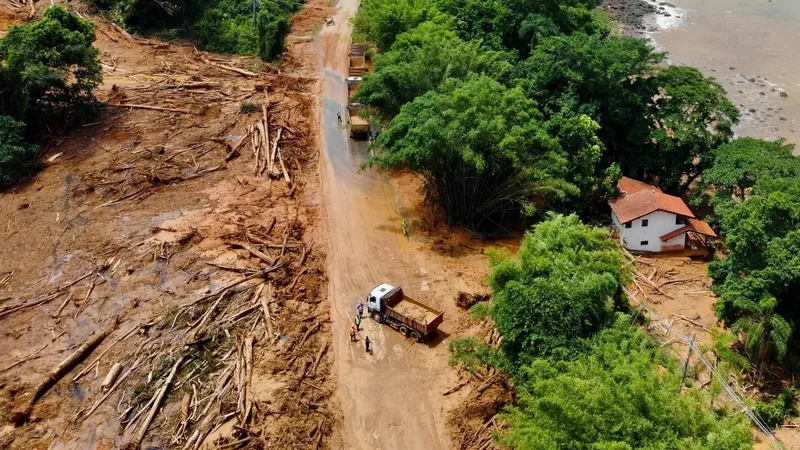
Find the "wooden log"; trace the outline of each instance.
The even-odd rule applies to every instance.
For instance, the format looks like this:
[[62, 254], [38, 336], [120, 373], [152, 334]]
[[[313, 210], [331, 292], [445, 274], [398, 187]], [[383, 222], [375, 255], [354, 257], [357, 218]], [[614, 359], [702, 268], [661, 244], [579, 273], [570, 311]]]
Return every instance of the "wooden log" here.
[[321, 324], [318, 320], [314, 325], [310, 327], [299, 342], [297, 346], [300, 347], [304, 344], [309, 337], [320, 328]]
[[265, 96], [265, 100], [262, 106], [263, 123], [264, 129], [263, 139], [264, 148], [268, 154], [267, 165], [268, 171], [272, 171], [272, 153], [268, 150], [270, 149], [269, 128], [269, 99], [268, 90], [266, 86], [263, 90]]
[[98, 345], [113, 331], [117, 324], [117, 320], [113, 318], [111, 326], [107, 328], [102, 332], [89, 339], [85, 342], [68, 357], [46, 375], [36, 386], [29, 398], [22, 407], [13, 411], [10, 418], [13, 423], [17, 425], [21, 425], [27, 421], [37, 400], [43, 395], [65, 375], [84, 359]]
[[158, 393], [156, 399], [151, 408], [140, 429], [135, 442], [137, 447], [140, 445], [146, 433], [166, 394], [169, 389], [171, 383], [185, 357], [186, 356], [181, 356], [176, 362], [168, 376], [164, 385]]
[[196, 299], [181, 305], [180, 308], [184, 308], [196, 305], [198, 303], [214, 297], [218, 295], [222, 292], [232, 288], [240, 284], [256, 278], [265, 278], [270, 273], [282, 267], [283, 263], [279, 262], [269, 268], [247, 276], [227, 284], [208, 294], [206, 294]]
[[272, 286], [270, 282], [267, 287], [267, 298], [265, 298], [260, 296], [260, 301], [263, 311], [265, 317], [265, 321], [270, 339], [274, 334], [273, 326], [269, 307], [269, 303], [272, 297]]
[[292, 291], [296, 285], [296, 284], [302, 275], [307, 271], [307, 267], [303, 267], [295, 277], [288, 288], [289, 291]]
[[123, 366], [117, 361], [111, 368], [104, 379], [101, 385], [101, 389], [105, 392], [111, 387], [121, 372]]
[[441, 395], [443, 396], [447, 396], [458, 391], [459, 390], [463, 387], [467, 385], [471, 380], [470, 378], [466, 378], [466, 379], [446, 391]]
[[34, 5], [33, 0], [28, 0], [29, 10], [29, 14], [28, 18], [31, 19], [32, 19], [35, 17], [36, 11], [34, 7]]
[[270, 158], [270, 176], [275, 176], [279, 175], [277, 168], [274, 163], [276, 157], [277, 157], [279, 150], [279, 141], [282, 135], [283, 127], [280, 127], [278, 130], [277, 136], [272, 145], [270, 153], [271, 157]]
[[148, 105], [128, 104], [119, 104], [105, 103], [107, 106], [121, 108], [127, 108], [138, 109], [153, 110], [165, 112], [172, 112], [186, 114], [197, 114], [191, 111], [183, 109], [172, 108], [152, 106]]
[[141, 328], [141, 324], [133, 327], [124, 335], [115, 341], [98, 355], [87, 367], [74, 377], [72, 381], [75, 382], [91, 370], [92, 367], [99, 363], [102, 357], [106, 354], [115, 346], [121, 341], [125, 340]]
[[258, 250], [254, 248], [248, 244], [243, 242], [236, 242], [234, 243], [229, 243], [228, 245], [240, 247], [247, 251], [252, 255], [258, 258], [264, 262], [271, 265], [275, 263], [269, 256]]
[[284, 178], [288, 185], [292, 183], [292, 181], [285, 166], [283, 159], [281, 155], [280, 149], [278, 149], [277, 152], [278, 157], [280, 165]]
[[326, 342], [320, 349], [316, 357], [312, 366], [311, 372], [315, 375], [316, 375], [318, 366], [322, 358], [327, 351], [329, 347], [329, 343]]

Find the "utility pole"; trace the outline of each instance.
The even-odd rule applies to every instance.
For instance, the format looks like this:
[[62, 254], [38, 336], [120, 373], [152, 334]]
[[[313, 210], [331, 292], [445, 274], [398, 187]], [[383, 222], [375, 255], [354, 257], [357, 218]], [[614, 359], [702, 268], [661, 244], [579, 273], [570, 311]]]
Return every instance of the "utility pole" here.
[[694, 343], [695, 335], [693, 335], [689, 342], [689, 352], [688, 352], [683, 371], [683, 373], [679, 387], [679, 395], [682, 391], [682, 387], [683, 387], [687, 372], [691, 355], [692, 353]]

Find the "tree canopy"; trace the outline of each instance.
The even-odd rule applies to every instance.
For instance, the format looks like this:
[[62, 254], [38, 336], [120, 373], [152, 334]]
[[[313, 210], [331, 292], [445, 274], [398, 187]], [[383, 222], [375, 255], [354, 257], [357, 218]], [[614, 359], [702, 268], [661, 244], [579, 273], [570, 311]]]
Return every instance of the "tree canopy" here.
[[747, 137], [742, 137], [719, 146], [715, 151], [713, 164], [702, 173], [702, 183], [699, 191], [713, 193], [713, 202], [726, 202], [741, 201], [745, 199], [756, 184], [763, 179], [797, 178], [800, 174], [800, 160], [792, 154], [794, 148], [794, 144], [786, 144], [784, 140], [768, 141]]
[[765, 180], [756, 184], [749, 197], [740, 203], [718, 208], [721, 226], [729, 253], [725, 258], [715, 260], [708, 268], [714, 283], [711, 287], [720, 298], [716, 306], [717, 317], [727, 325], [744, 334], [750, 358], [758, 363], [774, 357], [782, 358], [786, 355], [796, 332], [800, 309], [795, 295], [800, 285], [800, 179]]
[[503, 339], [502, 349], [513, 361], [524, 363], [538, 357], [568, 354], [584, 341], [602, 328], [612, 316], [615, 298], [619, 298], [624, 277], [621, 267], [622, 255], [606, 229], [584, 225], [576, 215], [564, 216], [551, 214], [523, 238], [517, 258], [510, 258], [506, 255], [494, 255], [489, 283], [493, 293], [492, 316]]
[[93, 24], [69, 13], [61, 7], [52, 7], [47, 9], [41, 19], [12, 27], [0, 42], [0, 113], [29, 124], [59, 118], [70, 120], [78, 120], [96, 111], [96, 105], [92, 90], [101, 83], [102, 73], [98, 57], [98, 50], [91, 45], [95, 39]]
[[483, 74], [505, 83], [510, 82], [513, 69], [513, 60], [510, 53], [484, 50], [477, 41], [464, 42], [446, 25], [427, 22], [415, 28], [399, 35], [389, 51], [381, 53], [375, 58], [373, 73], [366, 74], [356, 97], [360, 103], [377, 108], [382, 117], [392, 118], [399, 113], [402, 106], [428, 91], [437, 90], [444, 81], [451, 78], [463, 79], [472, 74]]
[[362, 3], [360, 11], [354, 20], [356, 30], [367, 35], [371, 42], [375, 43], [379, 51], [385, 51], [391, 48], [397, 36], [410, 30], [427, 21], [431, 20], [438, 23], [447, 20], [447, 17], [441, 14], [436, 7], [434, 0], [371, 0]]
[[590, 341], [588, 350], [573, 360], [556, 362], [539, 358], [524, 368], [523, 380], [517, 388], [517, 402], [503, 417], [512, 426], [510, 432], [501, 438], [501, 443], [517, 449], [540, 450], [562, 448], [581, 450], [611, 449], [616, 450], [650, 449], [655, 450], [748, 450], [753, 447], [751, 433], [743, 415], [732, 415], [724, 410], [709, 411], [707, 394], [691, 388], [686, 395], [677, 394], [681, 379], [681, 372], [670, 357], [664, 354], [657, 344], [637, 329], [631, 329], [629, 317], [621, 316], [615, 326], [602, 331]]
[[101, 83], [102, 75], [97, 49], [92, 46], [95, 36], [93, 25], [59, 7], [49, 7], [41, 19], [13, 27], [0, 40], [0, 187], [8, 187], [36, 167], [37, 146], [27, 142], [32, 136], [40, 137], [42, 133], [34, 133], [45, 125], [77, 123], [96, 114], [99, 109], [92, 90]]
[[0, 188], [4, 188], [10, 186], [32, 170], [35, 166], [35, 158], [37, 150], [37, 146], [24, 142], [23, 137], [25, 127], [24, 123], [13, 120], [12, 117], [0, 115]]
[[472, 76], [465, 82], [453, 80], [438, 92], [430, 91], [404, 106], [377, 141], [382, 151], [371, 162], [386, 167], [403, 167], [423, 175], [428, 192], [442, 207], [448, 222], [476, 229], [488, 226], [506, 214], [517, 214], [523, 205], [531, 205], [547, 198], [578, 194], [577, 188], [565, 180], [567, 157], [555, 139], [547, 133], [535, 103], [525, 98], [520, 89], [509, 89], [487, 76]]

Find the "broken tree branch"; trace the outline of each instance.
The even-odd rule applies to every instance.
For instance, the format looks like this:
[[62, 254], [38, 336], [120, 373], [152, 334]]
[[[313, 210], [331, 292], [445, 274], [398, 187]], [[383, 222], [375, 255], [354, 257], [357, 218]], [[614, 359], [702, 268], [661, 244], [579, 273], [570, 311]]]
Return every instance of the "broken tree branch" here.
[[282, 267], [283, 263], [279, 262], [269, 268], [247, 276], [223, 286], [212, 292], [204, 295], [199, 298], [186, 303], [179, 307], [182, 308], [193, 306], [200, 302], [216, 296], [225, 291], [240, 284], [256, 278], [265, 278], [270, 273]]
[[138, 447], [141, 443], [154, 417], [160, 406], [160, 405], [168, 390], [172, 381], [185, 357], [186, 356], [181, 356], [176, 362], [168, 376], [164, 385], [157, 395], [156, 399], [142, 425], [136, 438], [136, 446]]

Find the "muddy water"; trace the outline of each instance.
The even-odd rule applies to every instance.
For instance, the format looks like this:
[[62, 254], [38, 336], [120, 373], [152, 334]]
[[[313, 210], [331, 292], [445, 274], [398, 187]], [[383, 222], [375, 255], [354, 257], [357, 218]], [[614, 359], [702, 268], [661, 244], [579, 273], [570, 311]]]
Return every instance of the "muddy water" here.
[[[660, 20], [667, 28], [650, 35], [659, 47], [669, 52], [671, 63], [695, 66], [707, 76], [715, 77], [727, 90], [730, 98], [737, 104], [742, 112], [742, 121], [735, 131], [739, 135], [770, 139], [782, 137], [793, 143], [800, 143], [800, 60], [797, 55], [800, 44], [800, 2], [793, 0], [670, 0], [678, 9], [679, 21]], [[781, 97], [780, 89], [785, 90], [789, 97]]]

